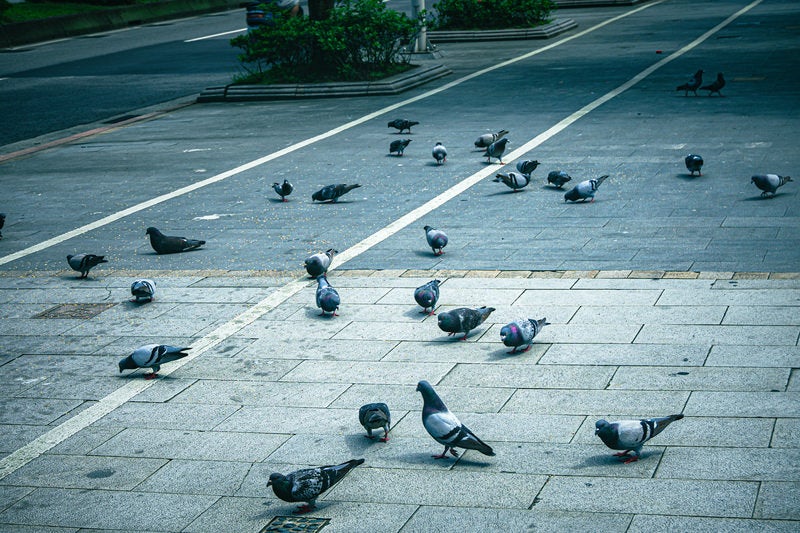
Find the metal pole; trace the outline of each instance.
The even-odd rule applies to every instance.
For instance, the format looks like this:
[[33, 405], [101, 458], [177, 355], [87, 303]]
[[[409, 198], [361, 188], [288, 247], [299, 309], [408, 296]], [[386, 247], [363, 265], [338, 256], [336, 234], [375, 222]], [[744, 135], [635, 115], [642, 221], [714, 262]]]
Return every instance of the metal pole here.
[[[415, 43], [414, 52], [418, 53], [427, 51], [427, 32], [426, 27], [424, 24], [420, 29], [418, 36]], [[418, 18], [421, 12], [425, 10], [425, 0], [411, 0], [413, 17]]]

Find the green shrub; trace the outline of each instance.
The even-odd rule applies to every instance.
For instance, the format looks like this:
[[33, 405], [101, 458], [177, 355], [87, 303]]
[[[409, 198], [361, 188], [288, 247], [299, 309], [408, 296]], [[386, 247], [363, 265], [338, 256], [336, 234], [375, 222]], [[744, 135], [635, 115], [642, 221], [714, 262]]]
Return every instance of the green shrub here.
[[446, 30], [480, 30], [534, 27], [547, 22], [553, 6], [552, 0], [441, 0], [433, 5], [437, 14], [430, 23], [431, 29]]
[[0, 23], [2, 23], [6, 21], [7, 16], [7, 12], [11, 7], [11, 3], [6, 0], [0, 0]]

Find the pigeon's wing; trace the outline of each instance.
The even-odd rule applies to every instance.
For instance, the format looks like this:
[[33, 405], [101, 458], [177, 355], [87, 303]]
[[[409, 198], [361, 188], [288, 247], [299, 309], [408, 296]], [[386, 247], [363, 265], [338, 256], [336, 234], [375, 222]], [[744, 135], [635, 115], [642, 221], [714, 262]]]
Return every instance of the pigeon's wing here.
[[448, 410], [431, 413], [423, 419], [423, 425], [430, 435], [438, 442], [444, 445], [450, 445], [450, 439], [453, 439], [458, 433], [461, 424], [457, 417]]
[[155, 344], [148, 344], [138, 348], [130, 355], [133, 361], [139, 368], [145, 368], [155, 363], [158, 356], [158, 350], [159, 345]]
[[321, 467], [320, 468], [304, 469], [293, 472], [287, 476], [291, 482], [291, 493], [293, 498], [297, 501], [313, 501], [326, 489]]
[[649, 438], [649, 429], [646, 423], [642, 420], [624, 420], [611, 423], [616, 426], [618, 437], [618, 442], [620, 449], [635, 449], [640, 448], [643, 443]]
[[188, 356], [188, 354], [183, 352], [191, 348], [185, 347], [178, 347], [166, 345], [162, 345], [158, 347], [157, 356], [155, 363], [159, 365], [174, 361], [182, 358]]

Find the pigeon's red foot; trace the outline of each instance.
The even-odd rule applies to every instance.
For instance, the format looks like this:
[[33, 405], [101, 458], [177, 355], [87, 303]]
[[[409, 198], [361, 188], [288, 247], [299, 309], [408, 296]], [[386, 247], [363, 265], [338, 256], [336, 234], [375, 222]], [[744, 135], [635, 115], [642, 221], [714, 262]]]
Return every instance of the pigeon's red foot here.
[[293, 511], [293, 514], [297, 514], [296, 515], [309, 513], [315, 509], [315, 507], [314, 506], [304, 505], [306, 504], [299, 506], [297, 509]]
[[436, 455], [432, 455], [432, 458], [437, 459], [442, 459], [447, 457], [447, 454], [445, 453], [441, 453], [443, 454]]
[[624, 457], [628, 455], [628, 452], [626, 451], [622, 452], [619, 452], [612, 455], [615, 457]]
[[466, 335], [458, 340], [465, 341], [467, 340], [467, 335], [465, 334]]
[[155, 373], [151, 373], [147, 374], [144, 374], [145, 381], [146, 380], [150, 380], [155, 379], [159, 376]]
[[623, 461], [623, 464], [627, 464], [638, 461], [639, 457], [635, 455]]
[[389, 440], [389, 439], [388, 435], [385, 435], [384, 437], [379, 440], [382, 442], [388, 442]]

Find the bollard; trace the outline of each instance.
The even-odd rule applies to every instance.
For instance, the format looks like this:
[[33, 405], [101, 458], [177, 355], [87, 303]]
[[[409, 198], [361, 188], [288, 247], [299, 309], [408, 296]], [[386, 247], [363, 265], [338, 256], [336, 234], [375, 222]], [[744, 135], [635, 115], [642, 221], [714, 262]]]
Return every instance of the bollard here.
[[[414, 52], [419, 53], [427, 51], [428, 47], [426, 26], [424, 24], [420, 29], [420, 30], [414, 45]], [[416, 19], [418, 18], [421, 12], [425, 10], [425, 0], [411, 0], [412, 8], [412, 16]]]

